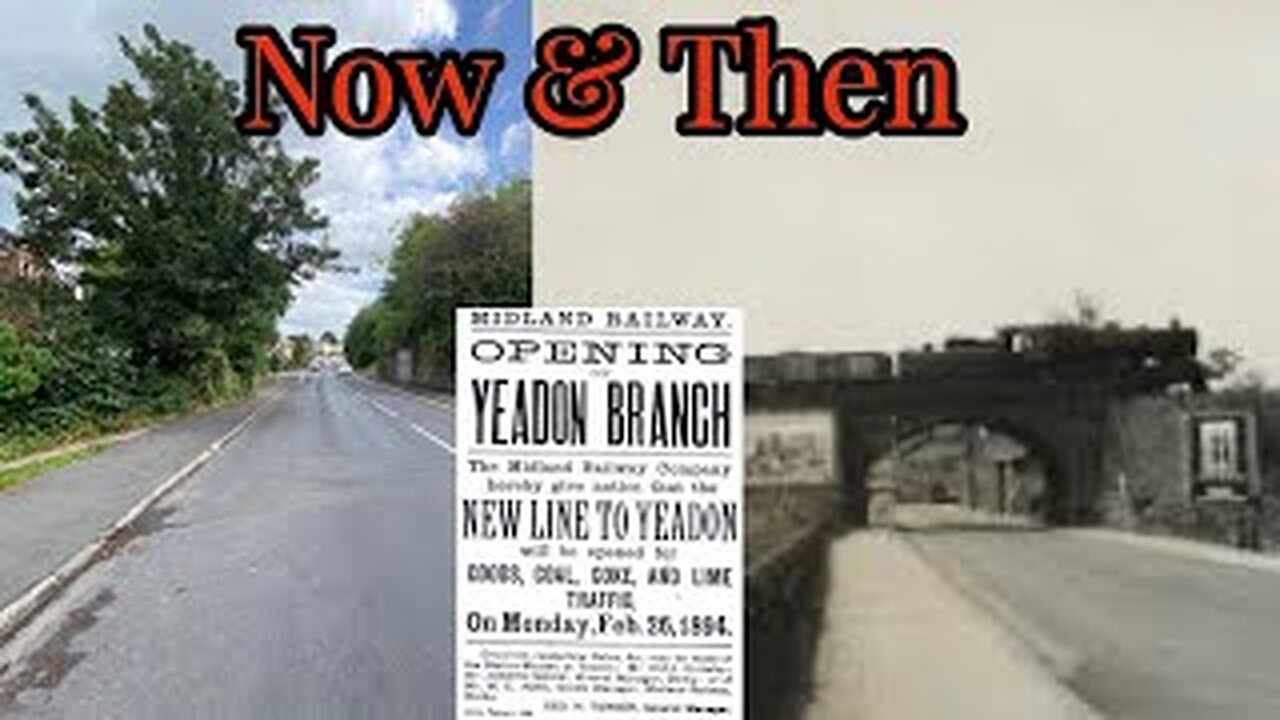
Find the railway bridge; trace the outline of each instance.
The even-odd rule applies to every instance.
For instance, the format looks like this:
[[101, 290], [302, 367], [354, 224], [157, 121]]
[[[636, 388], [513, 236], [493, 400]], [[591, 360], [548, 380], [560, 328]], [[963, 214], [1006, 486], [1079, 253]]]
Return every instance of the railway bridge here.
[[1181, 327], [1124, 329], [1112, 326], [1094, 328], [1062, 324], [1004, 327], [990, 339], [949, 339], [942, 348], [900, 353], [795, 353], [747, 359], [747, 404], [749, 413], [814, 412], [829, 414], [833, 429], [833, 468], [851, 522], [866, 523], [873, 493], [867, 478], [874, 463], [891, 455], [897, 445], [939, 424], [979, 425], [1015, 439], [1034, 455], [1044, 469], [1046, 484], [1044, 517], [1053, 524], [1089, 524], [1099, 521], [1101, 495], [1105, 492], [1104, 465], [1108, 412], [1114, 402], [1143, 395], [1163, 394], [1175, 386], [1194, 393], [1205, 390], [1207, 371], [1197, 360], [1197, 332]]

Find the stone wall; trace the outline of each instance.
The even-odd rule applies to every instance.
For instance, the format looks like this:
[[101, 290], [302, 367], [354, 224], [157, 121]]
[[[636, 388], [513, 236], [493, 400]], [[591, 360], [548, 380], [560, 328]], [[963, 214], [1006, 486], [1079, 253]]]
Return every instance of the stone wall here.
[[421, 355], [408, 348], [403, 348], [381, 359], [377, 365], [378, 377], [384, 381], [403, 386], [448, 394], [454, 393], [454, 378], [447, 368], [432, 367], [422, 359]]
[[806, 697], [826, 599], [827, 553], [830, 538], [838, 523], [840, 503], [835, 485], [773, 484], [749, 484], [746, 489], [747, 565], [746, 623], [747, 705], [751, 720], [794, 720]]
[[746, 602], [747, 717], [753, 720], [793, 720], [800, 716], [808, 694], [826, 599], [829, 526], [817, 525], [809, 532], [797, 533], [749, 566]]
[[1180, 525], [1190, 502], [1190, 485], [1186, 436], [1186, 408], [1172, 397], [1140, 397], [1117, 403], [1109, 410], [1103, 470], [1105, 491], [1102, 516], [1106, 524], [1127, 529], [1159, 529], [1162, 524]]
[[746, 488], [746, 560], [748, 567], [765, 558], [780, 547], [791, 543], [797, 535], [811, 532], [815, 526], [834, 523], [838, 518], [842, 500], [834, 486], [818, 486], [756, 485], [748, 484]]
[[1238, 546], [1253, 546], [1258, 540], [1257, 502], [1232, 500], [1209, 502], [1192, 500], [1192, 456], [1190, 419], [1197, 412], [1251, 410], [1230, 399], [1211, 395], [1171, 395], [1134, 398], [1115, 403], [1109, 411], [1103, 467], [1103, 494], [1099, 500], [1104, 523], [1110, 526], [1138, 532], [1173, 535]]

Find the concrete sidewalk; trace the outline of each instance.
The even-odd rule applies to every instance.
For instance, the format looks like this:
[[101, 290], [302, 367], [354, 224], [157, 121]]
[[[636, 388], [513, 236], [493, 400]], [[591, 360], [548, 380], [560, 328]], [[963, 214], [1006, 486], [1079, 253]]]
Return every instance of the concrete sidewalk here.
[[111, 525], [168, 478], [252, 413], [272, 390], [266, 386], [250, 400], [218, 410], [204, 412], [160, 426], [81, 461], [53, 471], [0, 494], [0, 609], [4, 608], [109, 529]]
[[836, 540], [831, 547], [829, 594], [822, 637], [815, 662], [813, 697], [804, 720], [950, 720], [956, 718], [1039, 720], [1098, 717], [1093, 711], [1055, 679], [1030, 650], [938, 576], [906, 543], [889, 531], [863, 531]]

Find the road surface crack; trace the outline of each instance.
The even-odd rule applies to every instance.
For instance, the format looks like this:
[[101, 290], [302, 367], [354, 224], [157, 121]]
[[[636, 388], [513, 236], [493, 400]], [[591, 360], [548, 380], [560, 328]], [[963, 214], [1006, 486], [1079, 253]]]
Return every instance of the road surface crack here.
[[51, 690], [57, 687], [88, 653], [70, 650], [73, 641], [97, 623], [99, 612], [116, 599], [113, 589], [108, 588], [100, 591], [88, 603], [71, 611], [51, 637], [47, 640], [18, 667], [11, 667], [0, 670], [0, 715], [7, 715], [21, 708], [20, 695], [29, 690]]

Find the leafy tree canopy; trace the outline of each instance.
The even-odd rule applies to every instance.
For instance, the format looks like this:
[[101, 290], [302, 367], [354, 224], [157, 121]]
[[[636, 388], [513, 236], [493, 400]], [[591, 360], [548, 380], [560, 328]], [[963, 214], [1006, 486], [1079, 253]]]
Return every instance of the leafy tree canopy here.
[[444, 215], [416, 215], [407, 224], [392, 255], [387, 280], [379, 300], [356, 316], [349, 328], [344, 342], [348, 359], [354, 366], [365, 367], [378, 359], [389, 360], [398, 349], [413, 349], [419, 378], [439, 380], [452, 374], [454, 346], [454, 310], [466, 306], [527, 306], [531, 300], [531, 184], [518, 178], [487, 192], [474, 192], [461, 197]]
[[261, 369], [275, 323], [290, 302], [293, 284], [320, 269], [336, 257], [336, 252], [305, 238], [326, 226], [326, 219], [304, 199], [304, 191], [318, 179], [317, 161], [289, 157], [278, 140], [241, 137], [232, 123], [238, 104], [236, 84], [223, 77], [212, 63], [198, 57], [190, 46], [166, 39], [150, 25], [140, 46], [121, 37], [120, 48], [139, 76], [110, 86], [99, 108], [72, 97], [67, 119], [55, 114], [39, 97], [26, 96], [34, 127], [3, 136], [0, 170], [19, 179], [16, 199], [25, 241], [46, 256], [79, 265], [94, 325], [127, 348], [133, 365], [165, 375], [230, 369], [243, 377]]

